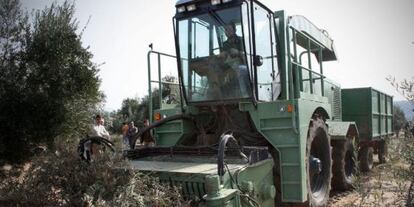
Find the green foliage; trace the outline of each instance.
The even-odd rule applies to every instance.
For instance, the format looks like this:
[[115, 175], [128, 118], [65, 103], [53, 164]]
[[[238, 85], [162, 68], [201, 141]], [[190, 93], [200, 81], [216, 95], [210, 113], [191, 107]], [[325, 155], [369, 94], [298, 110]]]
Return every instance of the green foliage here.
[[[17, 80], [16, 78], [18, 77], [19, 71], [18, 65], [21, 60], [21, 52], [24, 51], [27, 45], [26, 39], [28, 34], [30, 36], [30, 26], [28, 23], [28, 15], [24, 13], [20, 10], [20, 4], [19, 0], [0, 0], [0, 63], [1, 71], [2, 75], [0, 77], [1, 82], [11, 82]], [[4, 92], [4, 88], [0, 88], [0, 92]]]
[[[408, 191], [407, 206], [414, 206], [414, 141], [411, 136], [407, 136], [407, 133], [412, 133], [408, 130], [405, 130], [405, 137], [409, 139], [403, 141], [405, 142], [402, 146], [402, 151], [402, 156], [410, 165], [406, 178], [408, 181], [409, 179], [411, 183]], [[411, 78], [411, 80], [405, 79], [402, 81], [397, 81], [394, 77], [390, 76], [386, 78], [395, 89], [398, 92], [407, 100], [414, 105], [414, 77]], [[394, 130], [395, 128], [395, 124], [399, 124], [399, 128], [401, 128], [400, 121], [403, 119], [397, 120], [394, 117]]]
[[10, 160], [17, 161], [26, 156], [28, 148], [32, 145], [43, 143], [53, 148], [54, 140], [58, 137], [77, 137], [85, 134], [87, 125], [90, 121], [91, 113], [104, 96], [99, 91], [100, 81], [97, 74], [98, 70], [96, 65], [91, 61], [92, 55], [88, 50], [82, 46], [81, 38], [76, 32], [78, 28], [78, 23], [74, 16], [74, 5], [66, 2], [61, 5], [53, 4], [49, 7], [35, 13], [32, 28], [28, 23], [28, 16], [23, 14], [18, 0], [1, 0], [0, 11], [10, 11], [2, 14], [10, 23], [0, 25], [1, 36], [5, 39], [5, 49], [0, 59], [1, 66], [0, 83], [0, 143], [4, 148], [0, 150], [1, 155]]
[[117, 111], [113, 111], [110, 115], [110, 116], [112, 120], [112, 124], [109, 128], [109, 130], [113, 133], [121, 133], [121, 129], [122, 125], [123, 122], [127, 122], [134, 121], [135, 125], [141, 126], [143, 123], [142, 121], [148, 113], [147, 112], [147, 105], [145, 101], [145, 98], [140, 100], [138, 99], [128, 98], [123, 100], [121, 108]]
[[74, 148], [63, 145], [57, 145], [57, 153], [46, 153], [33, 159], [30, 168], [20, 174], [15, 172], [14, 174], [21, 179], [7, 179], [2, 188], [0, 185], [0, 195], [15, 206], [128, 206], [183, 206], [183, 199], [179, 193], [178, 189], [159, 184], [157, 179], [135, 171], [129, 168], [127, 163], [118, 156], [112, 156], [108, 154], [103, 154], [93, 162], [89, 164], [80, 160]]
[[393, 110], [393, 130], [395, 131], [399, 131], [404, 126], [407, 121], [404, 113], [399, 106], [394, 105]]
[[123, 100], [121, 108], [119, 112], [125, 119], [125, 121], [133, 121], [137, 123], [138, 121], [142, 120], [146, 113], [145, 110], [147, 109], [145, 101], [140, 101], [136, 99], [126, 98], [128, 99]]
[[[6, 153], [12, 156], [18, 153], [8, 152], [10, 146], [17, 146], [22, 149], [27, 140], [23, 139], [15, 139], [12, 137], [23, 137], [26, 131], [22, 130], [12, 130], [9, 128], [18, 128], [23, 123], [15, 121], [15, 116], [19, 116], [19, 111], [24, 112], [25, 108], [24, 104], [19, 104], [24, 97], [21, 97], [17, 94], [22, 94], [24, 91], [24, 86], [20, 82], [24, 79], [25, 70], [22, 66], [22, 60], [24, 51], [26, 50], [27, 44], [26, 40], [28, 35], [30, 35], [28, 20], [28, 16], [20, 10], [20, 4], [18, 0], [0, 0], [0, 19], [2, 23], [0, 25], [0, 127], [0, 157]], [[16, 149], [17, 147], [12, 148]]]

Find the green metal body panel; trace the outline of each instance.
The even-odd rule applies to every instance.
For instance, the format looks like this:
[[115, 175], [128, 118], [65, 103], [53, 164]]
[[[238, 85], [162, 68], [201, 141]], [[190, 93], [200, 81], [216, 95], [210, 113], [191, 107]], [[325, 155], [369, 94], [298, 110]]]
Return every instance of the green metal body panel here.
[[217, 166], [214, 158], [204, 158], [193, 156], [191, 157], [158, 157], [131, 161], [132, 167], [138, 169], [143, 172], [147, 172], [157, 176], [161, 182], [176, 186], [181, 187], [182, 193], [186, 198], [199, 199], [204, 197], [207, 206], [221, 207], [222, 206], [250, 206], [245, 198], [240, 197], [240, 193], [232, 183], [232, 179], [236, 179], [241, 189], [263, 206], [274, 207], [274, 199], [276, 191], [273, 182], [273, 168], [274, 164], [272, 159], [267, 159], [251, 165], [240, 163], [232, 163], [230, 159], [228, 166], [229, 170], [222, 178], [223, 181], [220, 185], [217, 174]]
[[342, 115], [341, 96], [341, 89], [339, 85], [331, 80], [327, 79], [325, 79], [324, 91], [324, 95], [328, 98], [328, 102], [331, 103], [331, 113], [332, 111], [330, 118], [331, 121], [342, 121]]
[[342, 99], [343, 121], [355, 121], [357, 125], [360, 137], [360, 141], [371, 141], [380, 139], [388, 136], [393, 133], [392, 128], [393, 114], [392, 109], [393, 99], [392, 97], [372, 88], [356, 88], [352, 89], [342, 89]]
[[[249, 112], [256, 127], [262, 134], [279, 152], [282, 186], [282, 199], [286, 202], [303, 202], [307, 200], [306, 173], [305, 157], [306, 151], [306, 145], [309, 125], [312, 115], [318, 108], [325, 110], [326, 114], [330, 114], [330, 105], [326, 97], [322, 97], [308, 94], [301, 94], [304, 98], [288, 101], [281, 101], [262, 103], [258, 103], [256, 107], [250, 103], [240, 103], [240, 110]], [[295, 109], [291, 112], [287, 112], [288, 104], [292, 104]]]
[[[167, 123], [161, 126], [156, 128], [154, 131], [154, 136], [158, 147], [159, 146], [163, 146], [167, 147], [174, 146], [184, 133], [189, 132], [192, 128], [191, 124], [184, 120], [176, 120]], [[163, 117], [167, 117], [173, 115], [180, 114], [182, 113], [180, 108], [174, 108], [172, 109], [160, 109], [153, 111], [156, 113], [160, 113], [162, 118]]]
[[329, 121], [327, 122], [329, 133], [331, 140], [344, 140], [348, 138], [358, 138], [359, 136], [357, 127], [355, 123], [356, 122], [345, 122], [333, 121]]
[[273, 179], [273, 168], [274, 164], [273, 159], [268, 159], [268, 160], [254, 164], [249, 166], [238, 174], [238, 178], [241, 182], [240, 181], [241, 188], [245, 191], [249, 192], [249, 193], [253, 198], [255, 194], [260, 195], [255, 199], [263, 206], [274, 206], [274, 200], [276, 191], [274, 186]]
[[240, 196], [238, 195], [238, 191], [234, 189], [227, 189], [223, 188], [216, 193], [210, 196], [211, 195], [206, 195], [205, 198], [206, 202], [206, 206], [211, 207], [220, 207], [224, 206], [225, 207], [242, 206], [240, 199]]

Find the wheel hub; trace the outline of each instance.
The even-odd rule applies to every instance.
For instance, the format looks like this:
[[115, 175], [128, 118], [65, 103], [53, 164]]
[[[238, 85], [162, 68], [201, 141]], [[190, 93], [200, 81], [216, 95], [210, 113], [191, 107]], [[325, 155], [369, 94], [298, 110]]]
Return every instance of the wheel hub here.
[[309, 160], [309, 164], [311, 172], [313, 175], [316, 174], [318, 174], [322, 172], [322, 164], [320, 159], [315, 157], [311, 155]]

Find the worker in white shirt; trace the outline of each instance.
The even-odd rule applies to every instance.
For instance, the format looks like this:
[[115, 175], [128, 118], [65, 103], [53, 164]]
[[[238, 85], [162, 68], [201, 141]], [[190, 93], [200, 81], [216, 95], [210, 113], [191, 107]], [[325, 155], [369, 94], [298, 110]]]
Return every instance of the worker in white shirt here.
[[89, 135], [91, 137], [97, 136], [102, 137], [106, 139], [110, 140], [110, 136], [106, 129], [105, 128], [103, 124], [104, 124], [104, 120], [102, 116], [101, 115], [97, 115], [95, 118], [95, 122], [93, 126], [91, 128]]
[[81, 159], [90, 162], [96, 159], [99, 154], [107, 148], [108, 148], [113, 152], [115, 152], [114, 143], [111, 142], [109, 133], [106, 130], [104, 126], [104, 118], [100, 115], [95, 116], [95, 123], [91, 127], [89, 132], [86, 137], [79, 141], [78, 150], [79, 155]]
[[[92, 125], [87, 139], [81, 140], [82, 143], [80, 144], [79, 149], [78, 149], [82, 159], [89, 161], [91, 161], [95, 159], [95, 157], [99, 155], [102, 148], [98, 146], [104, 146], [101, 144], [105, 144], [109, 143], [111, 144], [107, 146], [113, 145], [114, 144], [109, 141], [110, 137], [110, 136], [103, 124], [104, 124], [104, 120], [102, 116], [100, 115], [96, 115], [95, 119], [95, 123]], [[102, 149], [105, 150], [105, 148]], [[106, 139], [107, 141], [104, 140]]]

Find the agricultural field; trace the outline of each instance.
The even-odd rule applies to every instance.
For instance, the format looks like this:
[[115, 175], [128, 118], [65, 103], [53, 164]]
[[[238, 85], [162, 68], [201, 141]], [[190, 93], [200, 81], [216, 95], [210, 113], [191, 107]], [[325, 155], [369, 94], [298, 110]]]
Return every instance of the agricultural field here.
[[[17, 165], [12, 165], [6, 164], [0, 167], [0, 206], [173, 206], [177, 205], [181, 206], [184, 201], [179, 193], [179, 189], [160, 184], [156, 178], [134, 171], [130, 170], [127, 163], [120, 154], [115, 154], [104, 152], [97, 159], [90, 163], [81, 161], [76, 150], [77, 145], [72, 143], [65, 145], [59, 144], [55, 152], [45, 151], [31, 159], [31, 161]], [[116, 148], [120, 147], [118, 142]]]
[[[31, 162], [19, 165], [1, 165], [0, 177], [2, 181], [0, 187], [0, 205], [13, 206], [17, 203], [26, 204], [29, 199], [33, 199], [31, 204], [76, 204], [85, 203], [106, 206], [113, 204], [140, 204], [144, 206], [152, 204], [171, 204], [190, 205], [178, 195], [179, 189], [170, 189], [157, 183], [157, 181], [145, 176], [128, 172], [120, 173], [109, 168], [116, 166], [125, 166], [126, 163], [118, 158], [111, 158], [106, 156], [89, 166], [80, 163], [74, 150], [61, 150], [60, 154], [40, 155]], [[408, 202], [409, 194], [412, 190], [410, 186], [414, 173], [407, 160], [413, 155], [405, 152], [413, 151], [413, 138], [405, 139], [403, 135], [398, 138], [392, 137], [389, 142], [389, 151], [387, 163], [381, 164], [375, 159], [375, 167], [370, 173], [360, 174], [356, 177], [354, 190], [343, 192], [331, 192], [331, 197], [329, 201], [329, 206], [353, 206], [410, 206]], [[116, 198], [107, 196], [108, 193], [115, 193], [119, 196], [124, 197], [122, 201]], [[41, 194], [51, 196], [47, 199], [39, 199]], [[59, 177], [58, 181], [52, 183], [50, 177]], [[75, 195], [76, 190], [82, 191], [84, 195]], [[138, 191], [135, 193], [131, 193], [132, 188]], [[87, 182], [91, 179], [95, 179], [95, 182]], [[119, 150], [120, 143], [116, 142]], [[128, 180], [132, 184], [125, 184]], [[106, 179], [107, 183], [100, 182]], [[10, 195], [7, 199], [4, 195]]]
[[413, 146], [414, 138], [405, 139], [403, 135], [398, 138], [394, 136], [390, 139], [388, 147], [388, 162], [381, 165], [374, 155], [374, 160], [375, 166], [371, 172], [364, 174], [359, 174], [356, 179], [354, 191], [340, 192], [331, 192], [331, 198], [329, 202], [329, 206], [394, 206], [413, 206], [406, 201], [413, 196], [413, 191], [410, 180], [413, 180], [414, 176], [414, 172], [407, 159], [412, 159]]

